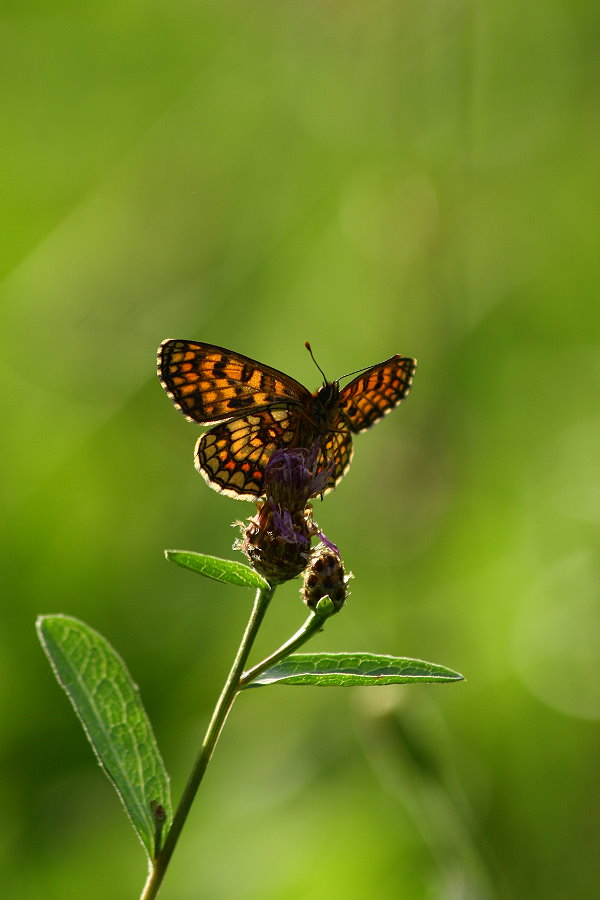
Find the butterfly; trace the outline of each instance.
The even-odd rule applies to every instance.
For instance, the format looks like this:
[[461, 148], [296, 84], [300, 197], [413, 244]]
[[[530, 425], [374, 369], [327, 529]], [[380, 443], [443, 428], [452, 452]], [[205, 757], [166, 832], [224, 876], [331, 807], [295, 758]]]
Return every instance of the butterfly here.
[[323, 493], [327, 493], [339, 483], [349, 468], [353, 452], [352, 435], [366, 430], [400, 403], [410, 390], [416, 363], [414, 359], [397, 355], [363, 371], [341, 389], [338, 381], [327, 381], [314, 393], [283, 372], [235, 352], [210, 344], [185, 340], [166, 339], [158, 349], [158, 374], [162, 385], [175, 406], [192, 422], [213, 426], [198, 439], [195, 449], [195, 465], [210, 487], [236, 499], [255, 500], [264, 495], [265, 469], [274, 450], [302, 447], [310, 450], [318, 441], [316, 473], [329, 466], [331, 471]]

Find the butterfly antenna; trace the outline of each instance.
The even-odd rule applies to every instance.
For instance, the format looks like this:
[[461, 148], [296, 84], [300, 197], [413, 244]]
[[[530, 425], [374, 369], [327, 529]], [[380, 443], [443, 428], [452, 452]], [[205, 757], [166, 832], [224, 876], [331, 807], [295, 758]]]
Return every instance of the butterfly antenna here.
[[374, 366], [363, 366], [361, 369], [357, 369], [353, 372], [347, 372], [346, 375], [341, 375], [338, 381], [342, 381], [346, 378], [350, 378], [351, 375], [357, 375], [361, 372], [366, 372], [368, 368], [373, 370]]
[[373, 368], [373, 366], [367, 366], [359, 368], [359, 369], [341, 376], [338, 380], [338, 381], [342, 381], [343, 379], [360, 373], [366, 371], [371, 368]]
[[327, 379], [323, 371], [316, 360], [309, 342], [305, 340], [305, 346], [310, 354], [313, 361], [318, 369], [322, 375], [324, 379], [324, 383], [327, 384]]

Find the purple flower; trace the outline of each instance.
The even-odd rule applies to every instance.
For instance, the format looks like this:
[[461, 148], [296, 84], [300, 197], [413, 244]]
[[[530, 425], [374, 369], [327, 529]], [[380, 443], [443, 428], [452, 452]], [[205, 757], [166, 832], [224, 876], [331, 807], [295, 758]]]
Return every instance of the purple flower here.
[[301, 447], [274, 451], [265, 471], [265, 498], [259, 502], [256, 516], [251, 518], [247, 526], [242, 525], [245, 537], [235, 546], [247, 555], [255, 569], [272, 583], [285, 581], [298, 575], [307, 567], [311, 554], [311, 539], [318, 534], [326, 544], [337, 553], [337, 548], [320, 533], [313, 521], [309, 500], [323, 493], [330, 478], [333, 464], [326, 465], [321, 471], [317, 471], [317, 462], [319, 455], [319, 445], [317, 441], [310, 450]]
[[293, 510], [304, 509], [309, 500], [323, 493], [325, 489], [333, 468], [333, 463], [326, 465], [320, 472], [316, 471], [319, 447], [316, 441], [311, 450], [304, 448], [294, 448], [286, 450], [276, 450], [271, 457], [265, 471], [265, 484], [266, 494], [282, 507]]

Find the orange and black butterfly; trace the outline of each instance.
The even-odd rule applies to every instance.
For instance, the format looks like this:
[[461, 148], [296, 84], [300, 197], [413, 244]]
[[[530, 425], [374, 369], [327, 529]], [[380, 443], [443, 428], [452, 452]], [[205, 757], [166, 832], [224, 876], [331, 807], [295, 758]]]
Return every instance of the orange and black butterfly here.
[[317, 473], [329, 465], [332, 471], [324, 492], [332, 490], [348, 470], [353, 453], [352, 434], [366, 430], [400, 403], [410, 390], [416, 363], [414, 359], [397, 355], [364, 371], [340, 390], [339, 381], [326, 382], [314, 393], [286, 374], [233, 351], [206, 343], [168, 339], [161, 344], [158, 353], [158, 372], [162, 385], [177, 408], [192, 422], [213, 426], [198, 439], [195, 449], [195, 465], [210, 487], [236, 499], [255, 500], [263, 495], [265, 469], [274, 450], [300, 447], [311, 449], [317, 440], [320, 446], [316, 464]]

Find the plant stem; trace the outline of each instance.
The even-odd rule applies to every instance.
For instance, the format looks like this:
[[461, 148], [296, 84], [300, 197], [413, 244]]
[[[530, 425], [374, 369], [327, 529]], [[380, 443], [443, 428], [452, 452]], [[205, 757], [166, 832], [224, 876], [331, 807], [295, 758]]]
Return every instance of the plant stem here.
[[215, 709], [179, 804], [164, 844], [153, 865], [139, 900], [153, 900], [157, 895], [172, 855], [198, 789], [214, 750], [229, 712], [241, 686], [241, 677], [249, 654], [275, 589], [272, 585], [269, 589], [258, 589], [255, 599], [253, 609], [235, 659]]
[[300, 647], [307, 641], [317, 632], [322, 630], [324, 623], [329, 616], [314, 612], [294, 635], [276, 651], [267, 657], [251, 669], [243, 673], [239, 681], [240, 688], [246, 687], [260, 674]]

